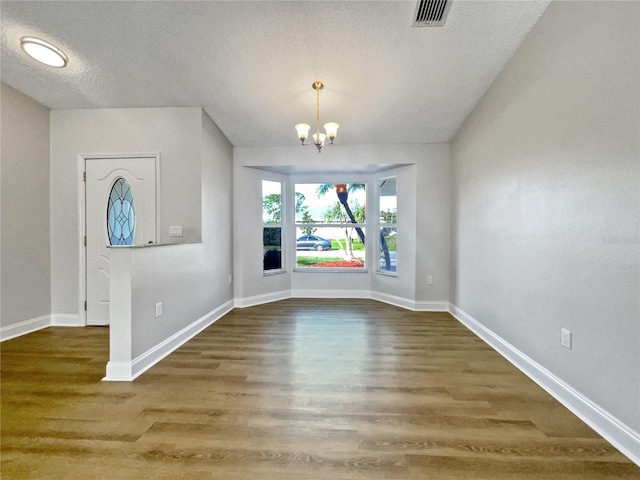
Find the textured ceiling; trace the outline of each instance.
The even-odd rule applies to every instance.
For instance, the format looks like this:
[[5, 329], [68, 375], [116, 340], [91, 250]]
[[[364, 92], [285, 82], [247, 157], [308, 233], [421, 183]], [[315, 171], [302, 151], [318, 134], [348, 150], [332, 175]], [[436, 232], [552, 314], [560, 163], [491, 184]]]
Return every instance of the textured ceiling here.
[[[341, 125], [336, 142], [347, 144], [448, 142], [548, 5], [548, 1], [453, 1], [444, 28], [411, 28], [416, 1], [282, 1], [206, 1], [73, 1], [6, 1], [0, 2], [2, 35], [1, 80], [53, 109], [119, 107], [202, 106], [235, 146], [294, 145], [298, 142], [293, 125], [300, 122], [315, 124], [315, 95], [310, 83], [321, 79], [326, 85], [321, 98], [321, 122], [336, 121]], [[71, 61], [67, 69], [44, 67], [23, 55], [18, 40], [27, 34], [49, 40], [67, 53]]]

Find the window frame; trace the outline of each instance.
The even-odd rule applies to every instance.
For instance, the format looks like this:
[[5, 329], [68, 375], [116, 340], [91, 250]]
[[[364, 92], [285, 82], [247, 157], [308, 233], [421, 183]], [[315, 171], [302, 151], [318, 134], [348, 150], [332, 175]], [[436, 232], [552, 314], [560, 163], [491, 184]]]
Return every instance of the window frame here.
[[[384, 229], [392, 229], [397, 233], [393, 236], [397, 243], [398, 220], [397, 216], [398, 206], [398, 175], [390, 175], [388, 176], [378, 178], [376, 184], [377, 214], [377, 229], [378, 235], [376, 235], [377, 253], [375, 267], [375, 273], [382, 275], [394, 277], [398, 277], [397, 264], [397, 244], [396, 242], [395, 257], [395, 270], [390, 270], [382, 268], [381, 263], [382, 244], [381, 242], [380, 233], [384, 227]], [[381, 190], [383, 182], [392, 178], [395, 179], [395, 194], [396, 200], [395, 217], [395, 221], [390, 223], [384, 222], [382, 220], [382, 209], [381, 204], [382, 190]]]
[[[281, 180], [262, 177], [260, 185], [261, 185], [261, 218], [262, 230], [263, 267], [262, 270], [263, 276], [268, 276], [286, 273], [286, 252], [284, 239], [286, 238], [285, 219], [286, 211], [284, 199], [286, 201], [286, 183]], [[266, 223], [264, 217], [265, 212], [264, 207], [264, 186], [265, 182], [276, 183], [280, 185], [280, 219], [279, 223]], [[269, 269], [265, 269], [265, 258], [266, 254], [264, 242], [264, 235], [266, 229], [280, 230], [280, 268]]]

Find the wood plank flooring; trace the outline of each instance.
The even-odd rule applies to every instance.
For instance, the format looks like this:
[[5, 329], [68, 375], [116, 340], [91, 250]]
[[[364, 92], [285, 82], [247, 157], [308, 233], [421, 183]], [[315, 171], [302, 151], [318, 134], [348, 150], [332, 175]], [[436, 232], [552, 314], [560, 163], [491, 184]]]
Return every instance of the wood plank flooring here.
[[108, 328], [90, 327], [80, 329], [50, 328], [1, 344], [1, 475], [3, 479], [226, 479], [327, 479], [423, 479], [552, 480], [640, 479], [640, 469], [449, 315], [411, 312], [371, 300], [291, 300], [233, 311], [130, 384], [101, 382], [108, 357]]

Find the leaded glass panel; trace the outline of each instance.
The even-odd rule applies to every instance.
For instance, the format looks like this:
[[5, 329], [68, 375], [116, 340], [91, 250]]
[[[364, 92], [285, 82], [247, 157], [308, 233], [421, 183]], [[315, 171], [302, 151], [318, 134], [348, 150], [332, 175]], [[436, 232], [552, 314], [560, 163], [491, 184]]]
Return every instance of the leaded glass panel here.
[[110, 245], [133, 245], [134, 240], [135, 222], [135, 211], [134, 202], [130, 186], [126, 180], [121, 177], [116, 180], [109, 195], [107, 214], [107, 229]]

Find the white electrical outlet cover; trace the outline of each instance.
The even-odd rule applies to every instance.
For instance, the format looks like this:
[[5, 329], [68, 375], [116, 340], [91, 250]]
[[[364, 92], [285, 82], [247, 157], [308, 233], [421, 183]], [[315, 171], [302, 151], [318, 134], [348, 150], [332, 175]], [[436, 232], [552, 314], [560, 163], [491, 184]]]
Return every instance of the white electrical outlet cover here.
[[572, 336], [571, 331], [568, 330], [563, 328], [562, 330], [561, 328], [561, 345], [569, 349], [573, 348], [572, 347]]

